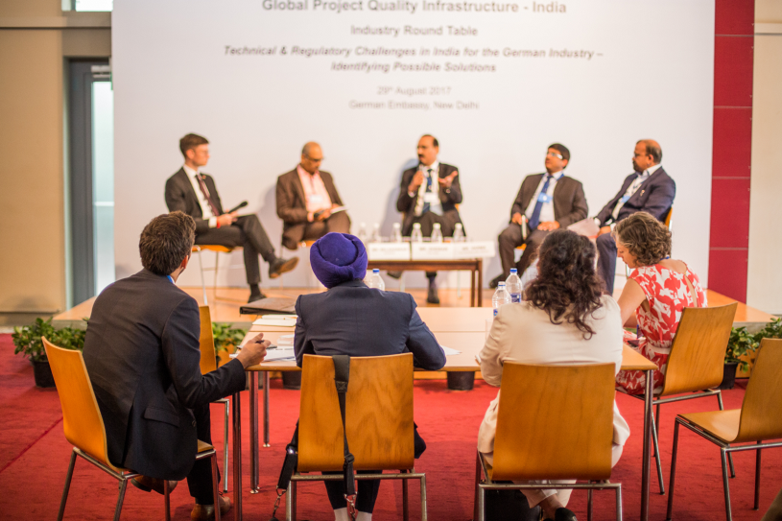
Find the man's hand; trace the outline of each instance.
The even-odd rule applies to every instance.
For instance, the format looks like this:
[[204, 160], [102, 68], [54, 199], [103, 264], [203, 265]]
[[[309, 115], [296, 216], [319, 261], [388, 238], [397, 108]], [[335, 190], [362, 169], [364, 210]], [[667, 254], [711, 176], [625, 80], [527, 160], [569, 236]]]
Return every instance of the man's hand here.
[[598, 235], [599, 236], [612, 232], [610, 226], [604, 226], [600, 228]]
[[423, 171], [419, 170], [414, 174], [411, 182], [408, 187], [408, 192], [413, 193], [417, 191], [422, 184], [424, 180], [424, 176]]
[[540, 222], [537, 228], [538, 230], [547, 231], [552, 231], [557, 229], [560, 228], [560, 224], [556, 221], [548, 221], [544, 222]]
[[523, 225], [524, 223], [524, 217], [521, 213], [517, 212], [515, 213], [514, 213], [512, 217], [511, 222], [515, 223], [519, 225]]
[[246, 370], [249, 366], [257, 365], [263, 361], [267, 352], [266, 349], [271, 345], [269, 341], [263, 339], [263, 334], [261, 333], [256, 336], [246, 343], [239, 353], [236, 358], [240, 361]]
[[238, 216], [238, 212], [231, 212], [217, 217], [217, 224], [222, 227], [223, 226], [229, 226], [236, 221]]
[[327, 208], [329, 209], [320, 210], [319, 213], [318, 217], [315, 218], [316, 221], [323, 221], [329, 218], [331, 214], [331, 208]]
[[452, 183], [454, 179], [458, 174], [458, 171], [454, 171], [453, 173], [449, 175], [444, 178], [438, 178], [438, 181], [441, 187], [446, 188], [450, 188]]

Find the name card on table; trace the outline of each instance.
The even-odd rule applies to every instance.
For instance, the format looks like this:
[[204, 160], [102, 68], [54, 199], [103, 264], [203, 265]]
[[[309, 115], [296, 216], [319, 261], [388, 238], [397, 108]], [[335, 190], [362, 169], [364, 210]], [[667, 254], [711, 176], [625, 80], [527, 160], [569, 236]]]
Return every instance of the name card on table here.
[[453, 243], [454, 248], [453, 259], [469, 259], [494, 257], [496, 250], [495, 245], [493, 241], [476, 241], [472, 242], [465, 242]]
[[429, 243], [411, 243], [412, 249], [412, 260], [453, 260], [454, 244], [452, 243], [444, 243], [431, 242]]
[[411, 258], [410, 243], [387, 243], [373, 242], [368, 244], [368, 260], [396, 260], [409, 261]]

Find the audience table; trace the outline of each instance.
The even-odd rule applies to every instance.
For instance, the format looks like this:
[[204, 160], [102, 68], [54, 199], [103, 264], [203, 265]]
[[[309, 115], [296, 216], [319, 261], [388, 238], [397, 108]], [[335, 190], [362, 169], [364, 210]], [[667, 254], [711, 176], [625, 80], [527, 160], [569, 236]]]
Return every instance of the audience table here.
[[[459, 350], [460, 354], [447, 356], [444, 371], [480, 371], [475, 357], [483, 346], [493, 312], [491, 308], [426, 308], [418, 308], [420, 316], [435, 335], [440, 345]], [[264, 380], [263, 393], [264, 447], [269, 447], [269, 376], [271, 371], [301, 371], [292, 360], [266, 362], [249, 368], [250, 379], [249, 388], [251, 467], [251, 493], [257, 493], [259, 489], [259, 468], [258, 373], [262, 371]], [[641, 516], [642, 521], [648, 520], [651, 461], [651, 422], [652, 406], [651, 371], [657, 368], [655, 364], [626, 345], [623, 351], [622, 370], [639, 370], [647, 372], [646, 398], [644, 404]], [[232, 400], [233, 420], [233, 447], [234, 506], [237, 520], [242, 520], [241, 431], [241, 393], [235, 393]], [[280, 336], [293, 333], [293, 327], [253, 325], [244, 341], [262, 332], [265, 338], [275, 344]]]

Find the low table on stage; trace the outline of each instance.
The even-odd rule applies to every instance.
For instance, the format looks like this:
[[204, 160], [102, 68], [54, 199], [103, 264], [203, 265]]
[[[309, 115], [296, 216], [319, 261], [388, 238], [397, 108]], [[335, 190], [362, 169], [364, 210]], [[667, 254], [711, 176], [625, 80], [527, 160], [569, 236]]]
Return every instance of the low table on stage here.
[[[486, 320], [492, 317], [492, 308], [419, 308], [419, 313], [441, 345], [458, 350], [459, 354], [446, 356], [445, 371], [475, 372], [481, 370], [474, 358], [485, 344]], [[263, 397], [264, 448], [269, 446], [269, 371], [300, 371], [294, 361], [271, 361], [248, 368], [250, 375], [249, 395], [250, 401], [251, 492], [256, 493], [259, 487], [259, 465], [258, 384], [257, 380], [258, 372], [262, 372], [264, 380]], [[626, 345], [623, 352], [622, 369], [647, 371], [646, 397], [644, 405], [641, 517], [643, 521], [648, 519], [650, 480], [650, 455], [652, 401], [651, 373], [657, 366]], [[233, 463], [235, 519], [242, 520], [241, 441], [241, 394], [235, 393], [232, 400], [233, 420]], [[275, 343], [280, 336], [293, 333], [293, 327], [273, 326], [253, 326], [244, 341], [263, 331], [265, 339]]]
[[481, 307], [482, 271], [482, 258], [476, 258], [474, 259], [434, 260], [369, 260], [367, 270], [376, 269], [390, 271], [457, 271], [466, 270], [471, 271], [470, 302], [470, 307]]

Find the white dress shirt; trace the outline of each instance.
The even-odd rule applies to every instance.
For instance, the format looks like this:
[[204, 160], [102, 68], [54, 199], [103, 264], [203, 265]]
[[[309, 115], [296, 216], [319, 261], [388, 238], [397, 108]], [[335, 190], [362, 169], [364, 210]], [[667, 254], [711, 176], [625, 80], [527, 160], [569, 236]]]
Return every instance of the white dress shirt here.
[[[549, 201], [542, 204], [539, 219], [539, 223], [545, 222], [554, 221], [555, 217], [553, 205], [553, 195], [556, 184], [564, 174], [564, 170], [553, 174], [548, 186], [546, 193], [549, 197]], [[525, 211], [525, 217], [529, 220], [533, 213], [539, 196], [546, 181], [548, 175], [546, 172], [541, 179], [532, 198]]]
[[418, 198], [416, 204], [414, 215], [419, 216], [422, 214], [425, 199], [424, 201], [427, 185], [427, 180], [431, 173], [432, 179], [431, 192], [435, 194], [430, 202], [430, 206], [429, 211], [439, 215], [443, 214], [442, 204], [439, 197], [440, 186], [439, 181], [439, 161], [435, 161], [431, 166], [426, 166], [420, 163], [418, 169], [424, 173], [424, 180], [418, 190]]
[[626, 191], [623, 197], [619, 199], [612, 213], [613, 220], [616, 221], [619, 212], [625, 203], [640, 187], [643, 183], [648, 178], [661, 167], [661, 164], [657, 164], [638, 174]]
[[202, 212], [202, 216], [204, 220], [208, 220], [208, 224], [211, 229], [217, 226], [217, 218], [212, 211], [211, 206], [201, 190], [200, 184], [196, 177], [200, 173], [186, 165], [183, 165], [183, 169], [187, 175], [192, 185]]

